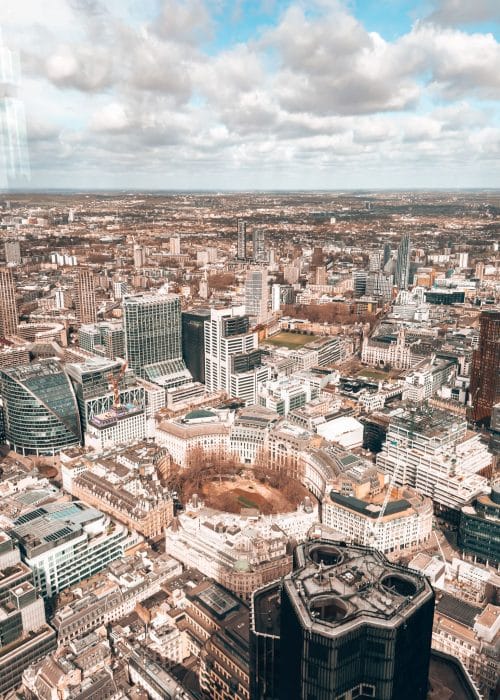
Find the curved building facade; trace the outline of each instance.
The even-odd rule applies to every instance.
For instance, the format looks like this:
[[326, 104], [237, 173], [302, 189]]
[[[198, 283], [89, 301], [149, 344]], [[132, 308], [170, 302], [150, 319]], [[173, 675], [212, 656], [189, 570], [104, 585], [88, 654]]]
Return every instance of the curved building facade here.
[[0, 370], [0, 388], [3, 401], [5, 438], [12, 449], [23, 454], [51, 455], [66, 447], [79, 444], [81, 440], [80, 420], [76, 398], [71, 382], [59, 363], [53, 360]]

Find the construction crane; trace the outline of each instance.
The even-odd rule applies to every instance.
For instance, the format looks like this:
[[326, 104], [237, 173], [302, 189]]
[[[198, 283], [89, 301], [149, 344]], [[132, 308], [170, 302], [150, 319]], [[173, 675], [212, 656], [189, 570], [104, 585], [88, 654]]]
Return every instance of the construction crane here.
[[108, 375], [108, 380], [112, 387], [113, 393], [113, 407], [116, 408], [121, 407], [119, 388], [120, 383], [125, 373], [128, 366], [128, 361], [125, 361], [121, 368], [119, 372], [116, 376], [112, 374]]
[[[387, 491], [384, 498], [381, 508], [375, 521], [371, 527], [370, 538], [370, 545], [375, 547], [379, 526], [380, 528], [381, 520], [384, 515], [393, 489], [395, 484], [400, 465], [399, 458], [399, 451], [397, 448], [396, 459], [396, 465], [393, 474], [387, 487]], [[391, 444], [398, 448], [398, 441], [391, 441]]]

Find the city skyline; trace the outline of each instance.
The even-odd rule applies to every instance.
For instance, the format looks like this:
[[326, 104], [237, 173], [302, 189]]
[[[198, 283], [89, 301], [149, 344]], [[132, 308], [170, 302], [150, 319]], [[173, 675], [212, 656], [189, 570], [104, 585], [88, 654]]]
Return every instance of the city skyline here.
[[21, 77], [16, 92], [26, 114], [31, 179], [25, 183], [29, 189], [234, 190], [317, 190], [496, 187], [499, 183], [500, 8], [494, 0], [473, 3], [459, 0], [341, 2], [337, 1], [234, 3], [205, 0], [130, 2], [38, 2], [5, 0], [0, 15], [3, 45], [20, 57]]

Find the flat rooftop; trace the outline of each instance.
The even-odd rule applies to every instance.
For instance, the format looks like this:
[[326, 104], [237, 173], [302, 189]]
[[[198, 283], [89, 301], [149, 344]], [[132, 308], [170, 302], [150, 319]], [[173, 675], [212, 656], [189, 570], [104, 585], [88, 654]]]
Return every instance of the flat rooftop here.
[[379, 625], [390, 627], [400, 624], [401, 618], [413, 613], [418, 605], [433, 595], [431, 586], [423, 575], [388, 562], [383, 555], [373, 549], [326, 540], [308, 541], [296, 549], [297, 569], [286, 577], [283, 584], [302, 619], [304, 627], [311, 628], [318, 626], [318, 632], [333, 636], [350, 625], [355, 626], [376, 619]]

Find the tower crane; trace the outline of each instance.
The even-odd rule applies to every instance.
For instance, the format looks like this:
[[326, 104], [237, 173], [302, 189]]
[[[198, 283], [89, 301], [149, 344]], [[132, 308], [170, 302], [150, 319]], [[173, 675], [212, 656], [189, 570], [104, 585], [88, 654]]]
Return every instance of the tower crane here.
[[[390, 497], [391, 493], [396, 481], [400, 465], [398, 449], [396, 450], [396, 465], [388, 486], [381, 508], [374, 523], [370, 527], [370, 535], [369, 542], [371, 546], [375, 546], [377, 540], [377, 536], [381, 523], [381, 521], [385, 513]], [[394, 440], [390, 443], [398, 448], [398, 441]]]
[[119, 386], [128, 366], [128, 361], [126, 360], [122, 366], [119, 372], [116, 376], [112, 374], [108, 375], [108, 380], [112, 387], [113, 393], [113, 407], [116, 408], [121, 407], [119, 391]]

